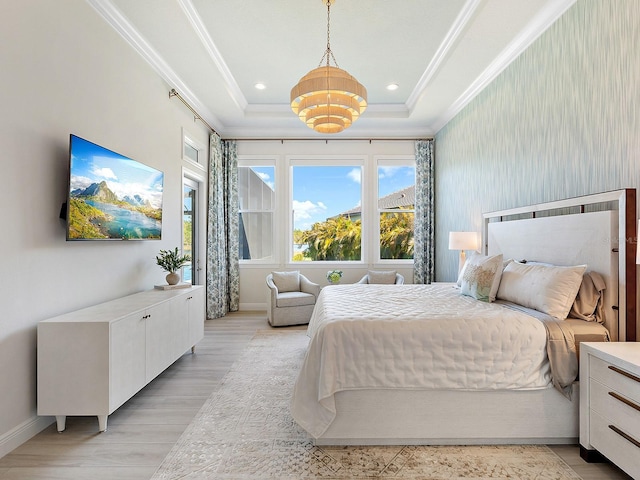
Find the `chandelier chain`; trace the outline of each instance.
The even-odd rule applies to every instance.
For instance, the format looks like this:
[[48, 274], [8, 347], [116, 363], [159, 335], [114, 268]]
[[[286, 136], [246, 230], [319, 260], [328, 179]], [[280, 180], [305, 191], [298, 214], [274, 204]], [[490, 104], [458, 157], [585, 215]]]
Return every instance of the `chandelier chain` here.
[[336, 67], [339, 68], [339, 66], [331, 49], [330, 42], [330, 14], [331, 0], [326, 0], [327, 10], [327, 47], [324, 53], [318, 66], [320, 67], [326, 59], [326, 67], [330, 66], [330, 59], [332, 59]]
[[[327, 38], [326, 49], [317, 68], [307, 73], [291, 90], [291, 107], [294, 113], [310, 128], [321, 134], [332, 134], [341, 132], [352, 125], [367, 108], [367, 95], [366, 88], [347, 72], [339, 68], [331, 48], [330, 25], [330, 8], [335, 0], [323, 0], [327, 7]], [[335, 67], [331, 67], [331, 61], [335, 62]]]

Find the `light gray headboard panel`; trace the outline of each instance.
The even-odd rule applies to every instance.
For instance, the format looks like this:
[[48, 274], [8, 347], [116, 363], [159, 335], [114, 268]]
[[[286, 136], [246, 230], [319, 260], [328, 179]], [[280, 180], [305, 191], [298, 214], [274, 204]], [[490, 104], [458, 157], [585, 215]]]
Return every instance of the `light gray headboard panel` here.
[[588, 268], [604, 276], [608, 286], [605, 298], [605, 306], [607, 310], [607, 325], [614, 339], [622, 341], [636, 341], [637, 336], [636, 317], [636, 266], [635, 262], [637, 243], [636, 220], [636, 189], [625, 189], [484, 214], [484, 253], [489, 254], [502, 253], [506, 259], [539, 261], [562, 265], [588, 264]]
[[596, 272], [603, 276], [606, 286], [603, 308], [607, 327], [613, 340], [618, 340], [618, 282], [618, 217], [615, 211], [600, 211], [587, 213], [524, 219], [490, 223], [488, 230], [488, 255], [502, 253], [505, 259], [536, 261], [566, 266], [587, 264], [587, 270]]

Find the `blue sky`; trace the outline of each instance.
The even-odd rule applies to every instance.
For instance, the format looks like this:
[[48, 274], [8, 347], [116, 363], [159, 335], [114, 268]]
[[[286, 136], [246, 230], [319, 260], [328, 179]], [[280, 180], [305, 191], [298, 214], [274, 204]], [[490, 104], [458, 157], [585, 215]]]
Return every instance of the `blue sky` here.
[[[355, 166], [332, 166], [328, 167], [308, 166], [293, 166], [293, 194], [294, 228], [304, 230], [310, 228], [314, 222], [323, 222], [328, 218], [353, 208], [361, 204], [361, 167]], [[378, 172], [379, 193], [381, 197], [409, 186], [415, 184], [415, 168], [406, 166], [400, 167], [379, 167]], [[263, 180], [273, 188], [274, 184], [273, 173], [275, 167], [252, 167], [253, 171], [257, 173]]]
[[157, 170], [73, 135], [71, 141], [71, 174], [70, 190], [87, 187], [93, 183], [99, 183], [104, 180], [112, 191], [120, 198], [128, 195], [132, 197], [136, 194], [147, 200], [156, 208], [161, 208], [162, 204], [163, 178], [163, 173]]

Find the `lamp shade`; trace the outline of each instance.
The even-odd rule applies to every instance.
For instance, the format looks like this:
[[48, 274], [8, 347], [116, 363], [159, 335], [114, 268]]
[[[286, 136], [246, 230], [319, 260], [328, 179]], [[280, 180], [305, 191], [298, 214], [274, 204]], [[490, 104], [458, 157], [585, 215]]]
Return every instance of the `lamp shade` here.
[[367, 107], [367, 89], [346, 71], [332, 66], [327, 65], [316, 68], [303, 77], [291, 90], [291, 108], [307, 126], [321, 133], [338, 133], [351, 125]]
[[449, 232], [449, 250], [478, 250], [478, 236], [476, 232]]
[[[367, 107], [367, 92], [365, 87], [346, 71], [338, 67], [330, 45], [330, 8], [335, 0], [322, 0], [327, 7], [327, 47], [318, 67], [308, 73], [292, 88], [290, 97], [292, 110], [308, 127], [320, 133], [327, 134], [339, 133], [355, 122]], [[332, 59], [335, 66], [329, 65]], [[326, 59], [326, 65], [321, 65]]]

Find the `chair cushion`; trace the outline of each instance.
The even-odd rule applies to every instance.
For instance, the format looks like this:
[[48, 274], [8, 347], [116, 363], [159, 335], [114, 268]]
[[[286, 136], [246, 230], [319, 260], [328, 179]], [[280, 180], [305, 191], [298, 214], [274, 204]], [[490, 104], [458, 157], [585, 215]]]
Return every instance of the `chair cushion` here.
[[279, 293], [276, 299], [276, 307], [289, 307], [311, 305], [315, 304], [316, 297], [312, 294], [301, 292], [287, 292], [283, 293]]
[[272, 272], [272, 278], [274, 283], [278, 289], [278, 293], [289, 292], [296, 292], [300, 290], [300, 284], [299, 271], [292, 271], [290, 272]]
[[396, 271], [378, 271], [368, 270], [368, 284], [395, 284], [396, 280]]

